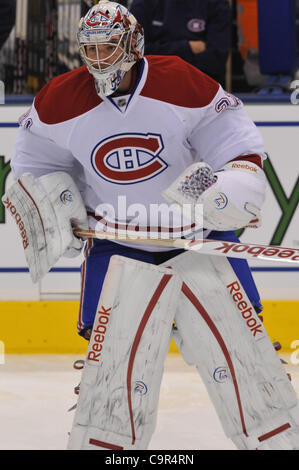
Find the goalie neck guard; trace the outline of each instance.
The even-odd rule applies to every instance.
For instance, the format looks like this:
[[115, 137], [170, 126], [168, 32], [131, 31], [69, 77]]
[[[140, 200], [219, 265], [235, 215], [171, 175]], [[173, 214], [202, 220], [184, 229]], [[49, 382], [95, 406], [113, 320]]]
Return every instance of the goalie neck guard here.
[[144, 35], [142, 27], [138, 24], [136, 18], [123, 6], [117, 3], [103, 0], [89, 10], [85, 17], [81, 18], [79, 25], [79, 31], [77, 36], [80, 54], [89, 71], [94, 77], [98, 94], [101, 98], [113, 94], [118, 88], [126, 72], [139, 60], [143, 57], [144, 49]]

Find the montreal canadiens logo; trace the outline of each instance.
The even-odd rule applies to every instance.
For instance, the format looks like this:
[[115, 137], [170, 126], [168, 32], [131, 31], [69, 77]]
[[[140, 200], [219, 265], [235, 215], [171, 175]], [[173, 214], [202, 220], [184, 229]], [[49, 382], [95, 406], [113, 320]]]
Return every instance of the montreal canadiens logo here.
[[92, 165], [96, 173], [102, 178], [112, 183], [119, 184], [135, 184], [153, 178], [165, 170], [169, 166], [161, 159], [160, 154], [164, 148], [162, 137], [157, 134], [152, 134], [127, 133], [115, 135], [103, 140], [97, 144], [92, 153], [91, 160]]
[[205, 30], [206, 24], [204, 20], [200, 19], [192, 19], [188, 22], [187, 27], [188, 29], [193, 32], [201, 32]]

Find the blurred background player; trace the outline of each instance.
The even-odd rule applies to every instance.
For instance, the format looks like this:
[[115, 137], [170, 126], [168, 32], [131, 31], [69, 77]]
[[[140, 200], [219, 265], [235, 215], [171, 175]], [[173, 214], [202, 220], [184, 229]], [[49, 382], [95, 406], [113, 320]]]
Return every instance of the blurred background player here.
[[134, 0], [131, 7], [131, 12], [144, 27], [145, 35], [145, 54], [177, 55], [187, 61], [225, 86], [226, 65], [231, 45], [231, 10], [228, 0]]
[[16, 14], [16, 0], [2, 0], [0, 4], [0, 50], [4, 44], [9, 36], [12, 29], [14, 27]]

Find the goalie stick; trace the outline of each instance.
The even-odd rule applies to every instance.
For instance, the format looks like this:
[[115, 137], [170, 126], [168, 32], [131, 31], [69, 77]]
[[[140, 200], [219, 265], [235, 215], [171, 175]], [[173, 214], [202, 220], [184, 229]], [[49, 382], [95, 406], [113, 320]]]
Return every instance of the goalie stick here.
[[187, 250], [197, 251], [203, 254], [223, 256], [236, 258], [257, 259], [267, 261], [285, 262], [299, 264], [299, 249], [282, 247], [283, 246], [273, 246], [225, 241], [209, 239], [197, 240], [175, 239], [153, 239], [140, 236], [130, 236], [111, 232], [91, 230], [87, 230], [76, 228], [73, 233], [79, 237], [113, 240], [123, 242], [131, 242], [143, 244], [147, 244]]

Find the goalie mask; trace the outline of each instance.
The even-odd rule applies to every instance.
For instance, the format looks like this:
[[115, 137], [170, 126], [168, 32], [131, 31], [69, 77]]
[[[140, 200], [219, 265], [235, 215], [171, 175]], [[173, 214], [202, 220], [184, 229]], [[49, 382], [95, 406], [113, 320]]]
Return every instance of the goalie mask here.
[[81, 18], [79, 25], [78, 39], [80, 54], [89, 71], [95, 79], [97, 91], [101, 98], [113, 94], [118, 88], [126, 72], [139, 60], [143, 57], [144, 45], [144, 36], [142, 27], [138, 23], [134, 16], [123, 6], [117, 3], [103, 0], [89, 10], [85, 17]]

